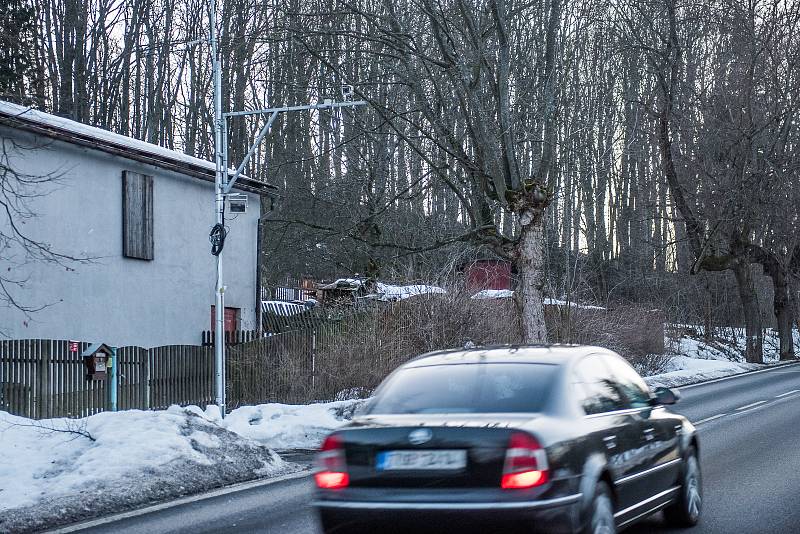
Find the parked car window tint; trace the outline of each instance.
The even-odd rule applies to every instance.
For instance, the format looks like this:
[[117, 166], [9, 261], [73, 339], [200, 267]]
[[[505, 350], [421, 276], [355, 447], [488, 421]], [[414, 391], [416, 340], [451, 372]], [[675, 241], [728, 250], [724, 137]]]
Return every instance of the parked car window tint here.
[[634, 369], [625, 361], [621, 358], [612, 356], [608, 356], [605, 360], [609, 367], [625, 398], [628, 407], [633, 408], [643, 408], [651, 406], [650, 401], [651, 395], [649, 387]]
[[581, 405], [587, 415], [609, 412], [626, 408], [625, 402], [613, 377], [600, 356], [596, 355], [590, 355], [578, 362], [574, 374], [574, 383], [576, 392], [579, 396]]
[[382, 386], [367, 411], [372, 414], [453, 413], [502, 413], [537, 412], [542, 410], [549, 396], [558, 366], [553, 365], [522, 363], [481, 363], [477, 364], [455, 364], [404, 368], [392, 375]]

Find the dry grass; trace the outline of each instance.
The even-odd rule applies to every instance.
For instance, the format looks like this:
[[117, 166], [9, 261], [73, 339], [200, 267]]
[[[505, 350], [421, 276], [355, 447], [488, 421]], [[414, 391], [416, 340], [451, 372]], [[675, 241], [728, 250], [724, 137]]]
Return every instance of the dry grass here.
[[[232, 347], [229, 357], [228, 382], [230, 405], [249, 404], [269, 401], [297, 403], [368, 395], [392, 370], [415, 356], [431, 351], [472, 345], [481, 346], [519, 343], [521, 339], [517, 312], [512, 299], [472, 300], [469, 292], [451, 287], [446, 294], [419, 295], [397, 303], [377, 303], [359, 312], [342, 314], [342, 319], [329, 322], [317, 329], [291, 332]], [[638, 368], [651, 374], [665, 364], [664, 358], [652, 355], [662, 353], [664, 348], [663, 317], [660, 312], [641, 308], [621, 308], [613, 310], [594, 310], [572, 307], [547, 307], [546, 316], [550, 338], [552, 342], [600, 345], [617, 351], [626, 357]]]

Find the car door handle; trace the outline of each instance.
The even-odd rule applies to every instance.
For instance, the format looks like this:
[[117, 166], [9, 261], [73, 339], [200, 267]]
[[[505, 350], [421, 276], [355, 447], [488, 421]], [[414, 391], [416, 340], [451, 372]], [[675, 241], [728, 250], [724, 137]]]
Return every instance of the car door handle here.
[[616, 447], [616, 435], [611, 435], [609, 436], [603, 437], [603, 441], [605, 442], [606, 446], [608, 449], [612, 449]]
[[653, 428], [647, 428], [643, 430], [644, 435], [646, 440], [650, 441], [654, 439], [655, 435], [654, 437], [655, 429]]

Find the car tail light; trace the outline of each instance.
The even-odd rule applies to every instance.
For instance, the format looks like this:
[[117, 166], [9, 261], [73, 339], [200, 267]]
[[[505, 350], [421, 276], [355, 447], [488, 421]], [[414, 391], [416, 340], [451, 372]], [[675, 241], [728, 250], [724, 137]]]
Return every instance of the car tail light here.
[[524, 489], [539, 486], [547, 482], [548, 478], [548, 468], [546, 452], [535, 438], [527, 433], [516, 432], [511, 435], [506, 455], [501, 484], [502, 489]]
[[324, 441], [317, 458], [317, 462], [319, 470], [315, 475], [315, 481], [318, 487], [324, 489], [340, 489], [349, 486], [349, 475], [347, 472], [345, 453], [341, 439], [338, 435], [333, 434], [327, 437]]

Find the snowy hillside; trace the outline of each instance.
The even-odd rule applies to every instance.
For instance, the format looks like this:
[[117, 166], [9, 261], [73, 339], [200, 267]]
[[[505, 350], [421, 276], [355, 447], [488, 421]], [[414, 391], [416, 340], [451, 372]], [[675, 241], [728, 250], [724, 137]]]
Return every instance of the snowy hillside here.
[[[646, 377], [646, 381], [653, 387], [661, 386], [674, 387], [733, 375], [761, 368], [763, 365], [748, 363], [744, 361], [746, 339], [742, 329], [719, 329], [713, 342], [705, 342], [702, 338], [702, 327], [670, 324], [670, 328], [683, 334], [665, 341], [669, 361], [659, 374]], [[764, 337], [764, 364], [778, 364], [778, 349], [779, 345], [776, 332], [768, 328]], [[800, 352], [800, 334], [794, 331], [795, 349]]]

